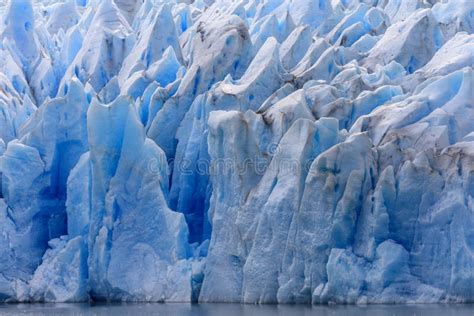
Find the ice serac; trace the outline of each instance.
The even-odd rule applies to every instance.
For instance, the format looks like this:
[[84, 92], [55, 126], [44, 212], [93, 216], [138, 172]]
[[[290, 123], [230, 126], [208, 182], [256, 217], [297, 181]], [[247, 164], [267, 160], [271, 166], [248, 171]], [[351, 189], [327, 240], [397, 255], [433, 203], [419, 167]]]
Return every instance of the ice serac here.
[[403, 65], [407, 71], [411, 73], [425, 65], [432, 57], [435, 53], [444, 43], [444, 38], [438, 22], [433, 15], [432, 11], [428, 9], [417, 11], [405, 19], [390, 26], [377, 44], [373, 47], [364, 63], [369, 68], [374, 69], [377, 63], [386, 64], [393, 60]]
[[282, 44], [280, 50], [280, 56], [283, 66], [288, 70], [293, 68], [303, 57], [305, 53], [309, 47], [311, 43], [311, 29], [306, 25], [295, 28], [292, 32]]
[[213, 186], [209, 216], [213, 229], [204, 274], [204, 279], [199, 299], [202, 302], [240, 302], [242, 286], [242, 262], [239, 256], [239, 239], [238, 232], [232, 224], [235, 223], [238, 210], [244, 199], [258, 182], [261, 176], [257, 173], [254, 165], [246, 166], [249, 157], [250, 163], [256, 164], [261, 158], [255, 134], [247, 123], [246, 118], [243, 113], [235, 111], [224, 112], [220, 111], [211, 112], [209, 120], [209, 154], [211, 158], [211, 179]]
[[207, 218], [207, 210], [209, 206], [210, 189], [208, 175], [208, 167], [205, 162], [209, 161], [207, 142], [208, 128], [207, 122], [211, 111], [222, 110], [238, 110], [242, 111], [251, 110], [255, 111], [284, 81], [285, 74], [282, 68], [279, 58], [279, 43], [273, 38], [269, 38], [259, 51], [242, 77], [237, 80], [227, 77], [204, 94], [196, 98], [185, 117], [177, 134], [178, 145], [174, 164], [179, 167], [174, 170], [170, 195], [170, 203], [172, 208], [184, 213], [188, 219], [191, 241], [202, 241], [210, 237], [210, 229]]
[[15, 84], [19, 81], [16, 77], [21, 76], [27, 81], [29, 86], [28, 91], [17, 91], [22, 94], [31, 92], [30, 98], [40, 104], [48, 97], [54, 96], [57, 92], [58, 82], [52, 62], [54, 58], [54, 49], [50, 50], [51, 39], [46, 35], [41, 36], [42, 33], [38, 32], [38, 28], [43, 28], [46, 34], [47, 32], [42, 24], [36, 25], [32, 1], [27, 0], [10, 1], [0, 27], [0, 32], [2, 40], [1, 48], [10, 55], [9, 58], [2, 67], [3, 72], [12, 76], [8, 78]]
[[[196, 96], [210, 89], [213, 84], [223, 79], [229, 74], [236, 79], [240, 78], [247, 67], [250, 59], [250, 51], [252, 46], [246, 25], [242, 19], [234, 15], [221, 17], [211, 23], [207, 21], [199, 21], [195, 26], [193, 31], [197, 33], [192, 40], [192, 51], [189, 58], [189, 65], [188, 70], [174, 96], [166, 101], [161, 109], [156, 115], [147, 133], [148, 137], [154, 140], [165, 152], [168, 159], [174, 158], [176, 147], [176, 133], [181, 122]], [[163, 134], [163, 130], [168, 131]]]
[[11, 240], [9, 248], [3, 249], [2, 257], [10, 257], [14, 258], [15, 265], [3, 272], [8, 279], [27, 282], [41, 261], [44, 252], [48, 247], [48, 240], [66, 234], [67, 218], [65, 210], [66, 195], [66, 184], [69, 173], [76, 163], [79, 157], [88, 147], [86, 129], [86, 114], [88, 106], [88, 99], [80, 82], [76, 79], [66, 85], [59, 97], [49, 102], [36, 111], [31, 119], [21, 127], [20, 140], [14, 140], [9, 143], [4, 154], [0, 158], [0, 168], [2, 175], [2, 195], [8, 206], [9, 219], [14, 223], [15, 230], [6, 232]]
[[190, 251], [187, 240], [188, 232], [183, 215], [170, 210], [167, 205], [168, 187], [168, 165], [163, 151], [152, 141], [145, 137], [144, 129], [139, 120], [131, 102], [125, 97], [120, 97], [110, 104], [104, 105], [94, 100], [88, 112], [88, 129], [90, 149], [91, 178], [91, 205], [88, 238], [89, 260], [89, 283], [92, 297], [103, 299], [145, 301], [189, 301], [191, 296], [191, 279], [192, 267], [187, 260]]
[[306, 24], [312, 26], [310, 27], [316, 28], [320, 26], [328, 16], [330, 16], [332, 12], [332, 7], [329, 0], [293, 0], [289, 2], [289, 12], [293, 19], [296, 25], [302, 25]]
[[49, 241], [49, 248], [46, 252], [43, 257], [41, 266], [37, 269], [30, 283], [30, 291], [29, 296], [31, 300], [45, 302], [82, 302], [88, 300], [87, 287], [87, 250], [85, 240], [80, 236], [68, 241], [66, 236]]
[[50, 15], [46, 25], [47, 30], [52, 34], [57, 34], [61, 29], [64, 33], [71, 27], [72, 27], [78, 23], [80, 17], [77, 11], [76, 6], [76, 0], [68, 0], [58, 4]]
[[[211, 157], [211, 179], [213, 187], [209, 214], [213, 227], [200, 301], [216, 301], [239, 302], [276, 302], [277, 276], [265, 263], [265, 257], [257, 258], [256, 253], [264, 246], [258, 243], [255, 253], [251, 252], [255, 234], [262, 235], [272, 224], [267, 222], [268, 217], [260, 216], [263, 207], [266, 212], [281, 211], [298, 202], [297, 194], [291, 194], [281, 200], [276, 196], [290, 184], [298, 181], [292, 177], [278, 178], [279, 173], [287, 175], [304, 173], [305, 165], [312, 156], [313, 140], [315, 153], [337, 140], [337, 120], [323, 121], [313, 127], [313, 117], [304, 99], [300, 99], [301, 91], [297, 92], [277, 102], [261, 115], [248, 110], [243, 116], [236, 112], [212, 112], [210, 117], [209, 150]], [[228, 142], [250, 147], [241, 153], [214, 149], [216, 139], [221, 143]], [[243, 192], [230, 193], [227, 183], [221, 180], [229, 173], [240, 182]], [[268, 237], [274, 240], [274, 248], [283, 247], [285, 237], [281, 239]], [[279, 228], [273, 226], [277, 234], [286, 234], [283, 222]], [[225, 239], [219, 226], [232, 227], [225, 234]], [[290, 146], [295, 149], [295, 156], [284, 150]], [[256, 287], [251, 278], [259, 279], [259, 290]], [[272, 241], [266, 240], [265, 247], [270, 247]], [[240, 131], [233, 137], [232, 128]], [[261, 231], [255, 232], [261, 220]], [[254, 184], [249, 189], [249, 182]], [[265, 282], [267, 287], [260, 287]], [[257, 278], [256, 274], [263, 274]], [[222, 290], [216, 292], [217, 287]], [[250, 252], [251, 256], [247, 262]], [[302, 135], [302, 139], [297, 138]]]
[[[0, 265], [2, 268], [2, 274], [0, 274], [0, 301], [12, 301], [17, 300], [19, 296], [17, 292], [18, 287], [27, 283], [23, 281], [18, 281], [18, 275], [16, 265], [17, 259], [14, 252], [12, 252], [10, 246], [12, 241], [14, 241], [17, 237], [15, 233], [16, 227], [9, 213], [10, 211], [7, 204], [5, 203], [4, 199], [0, 199], [0, 226], [2, 233], [0, 240]], [[27, 275], [25, 272], [23, 275], [26, 279]]]
[[[399, 145], [404, 149], [422, 148], [427, 149], [428, 145], [427, 141], [434, 142], [441, 142], [437, 148], [441, 149], [460, 140], [471, 131], [472, 127], [466, 125], [465, 121], [471, 116], [471, 111], [465, 111], [473, 106], [472, 93], [472, 87], [473, 73], [472, 68], [468, 67], [442, 77], [438, 77], [431, 81], [407, 99], [387, 105], [383, 108], [377, 108], [369, 114], [359, 118], [350, 131], [354, 132], [367, 131], [376, 144], [383, 145], [388, 142], [395, 142], [403, 134], [407, 134], [408, 139]], [[462, 115], [458, 117], [456, 122], [450, 121], [448, 116], [457, 116], [454, 111], [461, 110]], [[435, 134], [427, 134], [422, 138], [417, 138], [425, 133], [426, 129], [431, 130], [438, 129]], [[446, 128], [440, 128], [443, 124]]]
[[24, 71], [29, 74], [38, 58], [39, 58], [40, 51], [38, 45], [38, 40], [35, 34], [35, 22], [32, 4], [31, 0], [15, 0], [9, 2], [6, 12], [2, 20], [3, 25], [0, 31], [2, 38], [3, 44], [9, 49], [11, 53], [18, 57], [18, 61], [23, 68]]
[[258, 186], [252, 191], [239, 216], [237, 223], [243, 239], [244, 248], [243, 252], [247, 256], [243, 270], [243, 278], [242, 301], [248, 303], [277, 303], [278, 278], [281, 271], [279, 266], [273, 263], [281, 262], [287, 245], [288, 233], [293, 215], [298, 208], [304, 189], [304, 182], [312, 160], [322, 152], [336, 144], [339, 140], [337, 121], [333, 119], [321, 120], [316, 123], [306, 119], [300, 119], [294, 123], [278, 144], [277, 151], [268, 167], [268, 171], [263, 176]]
[[383, 6], [384, 10], [388, 15], [393, 23], [400, 22], [398, 21], [405, 20], [411, 14], [415, 11], [421, 8], [425, 8], [429, 6], [429, 2], [428, 4], [427, 1], [419, 0], [400, 0], [388, 1], [384, 0], [379, 3], [379, 6]]
[[417, 87], [419, 83], [427, 79], [442, 75], [446, 75], [457, 70], [467, 67], [474, 67], [474, 35], [463, 32], [459, 32], [448, 41], [438, 50], [430, 61], [424, 66], [415, 72], [407, 81], [405, 86], [409, 88]]
[[458, 1], [450, 0], [435, 3], [432, 9], [434, 15], [441, 25], [441, 28], [446, 38], [450, 38], [460, 31], [465, 31], [471, 34], [474, 32], [474, 23], [473, 18], [474, 2], [467, 0], [462, 0]]
[[119, 75], [119, 81], [124, 81], [130, 77], [134, 72], [147, 69], [155, 62], [160, 60], [166, 50], [171, 46], [179, 61], [183, 62], [182, 54], [172, 16], [169, 6], [165, 4], [158, 8], [153, 7], [141, 25], [143, 29], [135, 45], [125, 59]]
[[122, 66], [123, 61], [128, 54], [135, 39], [135, 37], [128, 23], [112, 0], [101, 1], [94, 15], [84, 39], [81, 47], [72, 63], [69, 67], [64, 78], [76, 76], [84, 83], [89, 83], [97, 93], [105, 86], [110, 79], [117, 75]]
[[67, 222], [67, 227], [68, 237], [72, 239], [81, 235], [87, 242], [87, 236], [89, 231], [89, 227], [91, 212], [91, 198], [92, 190], [91, 175], [90, 152], [87, 152], [82, 155], [77, 163], [70, 173], [67, 183], [67, 192], [66, 209], [68, 221]]
[[370, 139], [365, 134], [357, 134], [351, 136], [344, 142], [333, 147], [321, 155], [312, 163], [305, 181], [305, 185], [299, 209], [294, 215], [289, 232], [288, 243], [282, 263], [282, 274], [279, 281], [281, 285], [277, 294], [280, 302], [318, 303], [319, 294], [327, 279], [326, 267], [328, 263], [328, 255], [331, 248], [345, 248], [351, 245], [355, 237], [357, 218], [364, 202], [361, 198], [367, 194], [373, 185], [373, 179], [376, 175], [375, 159]]
[[290, 15], [288, 13], [282, 17], [273, 14], [266, 17], [254, 24], [252, 28], [249, 30], [253, 45], [255, 51], [259, 50], [268, 38], [272, 37], [276, 38], [279, 42], [283, 42], [286, 38], [293, 30], [294, 26], [295, 27]]
[[120, 9], [127, 20], [131, 25], [133, 23], [136, 14], [144, 1], [145, 0], [113, 0]]
[[20, 128], [35, 111], [36, 107], [27, 94], [23, 96], [15, 89], [14, 85], [5, 74], [0, 74], [0, 107], [2, 115], [0, 117], [0, 123], [2, 127], [0, 131], [0, 138], [6, 143], [13, 140], [19, 136]]

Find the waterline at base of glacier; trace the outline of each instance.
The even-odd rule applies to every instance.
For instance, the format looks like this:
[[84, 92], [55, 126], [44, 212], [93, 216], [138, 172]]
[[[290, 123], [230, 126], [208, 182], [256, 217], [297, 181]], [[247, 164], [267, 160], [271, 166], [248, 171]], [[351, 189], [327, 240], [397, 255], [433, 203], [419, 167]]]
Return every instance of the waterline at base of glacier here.
[[148, 315], [217, 316], [221, 315], [234, 316], [252, 316], [256, 315], [269, 316], [279, 315], [306, 316], [312, 315], [317, 316], [378, 316], [382, 315], [399, 316], [471, 316], [474, 307], [470, 305], [440, 305], [436, 304], [420, 305], [377, 305], [359, 306], [343, 305], [321, 306], [291, 305], [268, 305], [212, 304], [194, 304], [172, 303], [163, 304], [143, 303], [127, 303], [105, 304], [52, 303], [38, 304], [0, 305], [0, 314], [25, 314], [38, 316], [57, 315], [95, 315], [99, 316], [104, 315]]

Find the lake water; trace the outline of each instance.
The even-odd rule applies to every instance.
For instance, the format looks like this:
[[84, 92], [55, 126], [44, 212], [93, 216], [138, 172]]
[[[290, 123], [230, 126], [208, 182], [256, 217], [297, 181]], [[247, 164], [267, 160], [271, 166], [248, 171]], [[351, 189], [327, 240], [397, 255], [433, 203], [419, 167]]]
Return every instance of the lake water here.
[[307, 316], [311, 315], [318, 316], [360, 316], [364, 315], [375, 316], [420, 316], [424, 315], [431, 316], [474, 316], [474, 305], [381, 305], [359, 306], [312, 306], [290, 305], [259, 305], [219, 304], [202, 304], [198, 305], [182, 304], [59, 304], [0, 304], [0, 315], [73, 315], [77, 316], [84, 315], [111, 315], [115, 316], [126, 315], [151, 315], [218, 316], [271, 316], [276, 315]]

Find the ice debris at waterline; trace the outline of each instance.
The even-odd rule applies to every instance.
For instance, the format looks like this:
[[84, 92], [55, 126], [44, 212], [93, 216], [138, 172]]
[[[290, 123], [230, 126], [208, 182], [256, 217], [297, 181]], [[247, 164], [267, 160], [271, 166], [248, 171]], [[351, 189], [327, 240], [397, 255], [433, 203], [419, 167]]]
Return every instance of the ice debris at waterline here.
[[93, 300], [126, 301], [280, 303], [331, 303], [474, 302], [474, 2], [470, 0], [168, 0], [84, 0], [48, 1], [11, 0], [0, 8], [0, 302], [35, 301], [68, 302]]

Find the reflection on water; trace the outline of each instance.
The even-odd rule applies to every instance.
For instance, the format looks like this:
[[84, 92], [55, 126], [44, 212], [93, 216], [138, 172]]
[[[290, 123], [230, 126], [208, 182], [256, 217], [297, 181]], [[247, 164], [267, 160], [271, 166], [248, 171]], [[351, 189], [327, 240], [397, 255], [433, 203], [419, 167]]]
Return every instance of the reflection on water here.
[[144, 315], [163, 315], [216, 316], [261, 316], [286, 315], [297, 316], [301, 315], [330, 316], [360, 316], [364, 315], [391, 316], [420, 316], [424, 315], [431, 316], [474, 316], [474, 305], [381, 305], [359, 306], [312, 306], [290, 305], [250, 305], [228, 304], [202, 304], [198, 305], [182, 304], [16, 304], [0, 304], [0, 315], [73, 315], [77, 316], [84, 315], [131, 315], [135, 316]]

